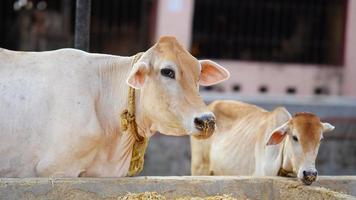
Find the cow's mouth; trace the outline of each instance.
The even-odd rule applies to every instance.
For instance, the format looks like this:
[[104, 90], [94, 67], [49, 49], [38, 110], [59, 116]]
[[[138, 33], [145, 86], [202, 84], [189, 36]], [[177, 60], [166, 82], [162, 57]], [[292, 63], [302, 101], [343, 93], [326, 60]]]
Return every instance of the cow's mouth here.
[[193, 136], [197, 139], [206, 139], [210, 137], [214, 132], [215, 130], [215, 126], [211, 127], [205, 129], [201, 132], [198, 134]]
[[310, 185], [316, 180], [316, 176], [305, 176], [302, 180], [302, 182], [306, 185]]

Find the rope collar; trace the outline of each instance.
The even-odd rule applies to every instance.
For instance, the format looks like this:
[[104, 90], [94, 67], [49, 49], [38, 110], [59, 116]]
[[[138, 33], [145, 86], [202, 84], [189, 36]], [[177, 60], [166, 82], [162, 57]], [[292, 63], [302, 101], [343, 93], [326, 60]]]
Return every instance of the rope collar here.
[[[147, 148], [148, 142], [148, 138], [139, 135], [136, 121], [135, 110], [135, 89], [129, 86], [128, 97], [128, 107], [121, 113], [120, 118], [121, 126], [122, 130], [129, 134], [131, 134], [135, 140], [133, 145], [132, 154], [129, 170], [127, 175], [132, 176], [136, 175], [143, 170], [144, 162], [144, 155]], [[131, 64], [131, 67], [139, 60], [143, 53], [139, 53], [135, 55], [133, 60]]]
[[290, 177], [292, 173], [293, 174], [294, 174], [293, 171], [290, 171], [286, 170], [282, 167], [281, 166], [278, 172], [278, 176], [286, 177]]

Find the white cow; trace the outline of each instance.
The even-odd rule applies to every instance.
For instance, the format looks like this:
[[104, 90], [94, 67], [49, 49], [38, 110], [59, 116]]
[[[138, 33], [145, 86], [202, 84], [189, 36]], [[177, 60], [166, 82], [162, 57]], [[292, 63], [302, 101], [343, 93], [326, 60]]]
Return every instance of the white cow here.
[[124, 57], [100, 54], [93, 54], [73, 49], [65, 49], [43, 52], [19, 52], [0, 49], [0, 177], [32, 177], [36, 176], [75, 177], [79, 175], [101, 177], [119, 177], [127, 175], [132, 152], [132, 146], [135, 140], [131, 134], [123, 134], [119, 121], [120, 113], [128, 106], [128, 85], [137, 89], [136, 108], [136, 119], [139, 135], [149, 137], [157, 131], [169, 135], [193, 135], [204, 138], [208, 137], [214, 132], [215, 124], [214, 115], [207, 108], [198, 92], [198, 85], [211, 85], [227, 79], [230, 75], [223, 67], [209, 60], [198, 61], [182, 48], [174, 37], [162, 37], [152, 48], [148, 49], [132, 67], [133, 57]]
[[328, 123], [321, 123], [319, 117], [311, 113], [297, 113], [292, 117], [285, 108], [280, 107], [270, 112], [256, 106], [236, 101], [216, 101], [209, 105], [209, 109], [215, 114], [216, 118], [217, 132], [210, 138], [203, 141], [191, 137], [192, 153], [192, 175], [254, 175], [259, 176], [296, 175], [307, 184], [311, 184], [317, 178], [317, 172], [315, 168], [315, 162], [323, 132], [331, 131], [335, 128]]

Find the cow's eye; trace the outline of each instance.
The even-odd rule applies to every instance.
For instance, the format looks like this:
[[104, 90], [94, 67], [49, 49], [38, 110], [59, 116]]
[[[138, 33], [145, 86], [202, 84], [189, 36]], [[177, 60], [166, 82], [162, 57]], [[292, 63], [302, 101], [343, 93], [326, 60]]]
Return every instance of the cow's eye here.
[[165, 68], [161, 69], [161, 75], [172, 79], [175, 79], [175, 74], [174, 70], [168, 68]]
[[298, 138], [295, 136], [292, 137], [295, 142], [298, 142]]

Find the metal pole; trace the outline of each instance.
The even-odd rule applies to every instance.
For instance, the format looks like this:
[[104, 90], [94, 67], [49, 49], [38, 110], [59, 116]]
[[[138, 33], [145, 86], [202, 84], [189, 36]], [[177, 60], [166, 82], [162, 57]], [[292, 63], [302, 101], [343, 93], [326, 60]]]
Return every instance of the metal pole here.
[[75, 30], [74, 47], [85, 51], [89, 51], [90, 31], [90, 22], [91, 4], [91, 0], [77, 0], [76, 3], [76, 13], [75, 26]]
[[141, 17], [140, 21], [139, 38], [139, 45], [140, 51], [144, 51], [147, 45], [146, 42], [149, 37], [148, 31], [149, 15], [148, 9], [149, 9], [150, 0], [142, 0], [141, 3]]
[[71, 22], [71, 8], [72, 6], [71, 1], [73, 0], [63, 0], [62, 3], [61, 8], [62, 6], [62, 11], [63, 27], [62, 25], [63, 31], [62, 29], [64, 38], [68, 41], [65, 41], [65, 46], [69, 46], [72, 45], [72, 44], [69, 39], [70, 38], [71, 38], [70, 32]]

